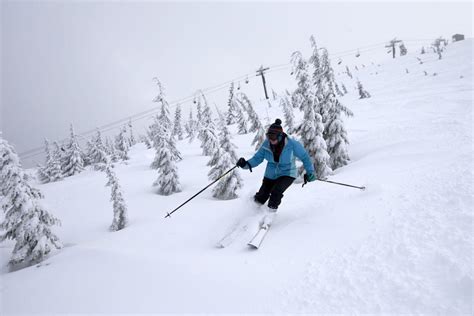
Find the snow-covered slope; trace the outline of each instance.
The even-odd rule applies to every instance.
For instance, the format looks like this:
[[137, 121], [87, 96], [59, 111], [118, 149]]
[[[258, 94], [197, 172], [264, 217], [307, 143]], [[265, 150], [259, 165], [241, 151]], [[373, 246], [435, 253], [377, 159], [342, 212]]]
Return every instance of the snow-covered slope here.
[[[419, 313], [470, 314], [473, 307], [473, 232], [472, 64], [472, 40], [450, 44], [441, 61], [435, 54], [409, 55], [377, 65], [367, 66], [354, 74], [374, 97], [359, 101], [354, 81], [343, 74], [337, 79], [344, 82], [351, 93], [340, 99], [355, 112], [355, 118], [347, 119], [352, 163], [336, 172], [332, 180], [367, 186], [366, 192], [321, 182], [306, 185], [294, 184], [286, 193], [277, 218], [260, 251], [250, 251], [246, 245], [254, 230], [246, 232], [228, 248], [218, 249], [214, 245], [240, 218], [260, 212], [251, 200], [263, 177], [264, 165], [252, 172], [240, 171], [245, 183], [239, 199], [228, 201], [213, 200], [210, 188], [167, 220], [163, 216], [207, 184], [208, 157], [202, 157], [198, 141], [177, 143], [185, 159], [177, 164], [183, 192], [166, 197], [154, 194], [153, 183], [158, 173], [148, 167], [155, 153], [140, 144], [132, 148], [130, 162], [115, 166], [128, 205], [130, 222], [126, 229], [115, 233], [107, 232], [113, 216], [104, 174], [90, 170], [60, 182], [38, 186], [46, 196], [45, 203], [50, 211], [63, 221], [57, 232], [66, 247], [39, 265], [10, 273], [1, 271], [1, 313], [34, 313], [220, 312]], [[250, 143], [253, 135], [234, 135], [239, 155], [249, 158], [254, 152]], [[282, 114], [276, 106], [266, 109], [263, 102], [258, 110], [273, 119]], [[2, 268], [6, 265], [12, 244], [6, 242], [0, 249]], [[415, 57], [423, 58], [422, 65]]]

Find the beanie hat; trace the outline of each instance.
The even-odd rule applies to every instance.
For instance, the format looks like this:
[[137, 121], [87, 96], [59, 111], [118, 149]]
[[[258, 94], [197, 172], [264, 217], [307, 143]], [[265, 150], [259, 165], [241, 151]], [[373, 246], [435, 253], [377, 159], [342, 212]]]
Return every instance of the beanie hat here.
[[270, 126], [267, 131], [267, 134], [278, 134], [283, 133], [283, 129], [281, 125], [282, 123], [283, 122], [279, 119], [276, 119], [274, 123], [270, 125]]

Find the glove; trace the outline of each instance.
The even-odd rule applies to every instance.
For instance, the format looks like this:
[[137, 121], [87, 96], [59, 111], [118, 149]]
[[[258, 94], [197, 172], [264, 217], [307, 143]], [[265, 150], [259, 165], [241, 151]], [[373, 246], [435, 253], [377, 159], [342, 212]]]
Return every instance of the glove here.
[[312, 172], [311, 174], [307, 174], [305, 175], [307, 179], [308, 182], [312, 182], [318, 179], [316, 177]]
[[246, 166], [247, 162], [243, 157], [241, 157], [236, 164], [238, 167], [243, 168]]
[[305, 174], [303, 178], [304, 181], [302, 186], [303, 188], [306, 183], [307, 185], [307, 182], [311, 182], [317, 180], [316, 176], [315, 175], [311, 173], [312, 174]]

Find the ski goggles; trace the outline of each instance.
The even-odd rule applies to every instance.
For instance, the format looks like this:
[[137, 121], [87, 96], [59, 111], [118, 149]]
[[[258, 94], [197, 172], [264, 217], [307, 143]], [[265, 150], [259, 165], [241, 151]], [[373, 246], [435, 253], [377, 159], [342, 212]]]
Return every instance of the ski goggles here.
[[266, 137], [270, 140], [279, 140], [279, 139], [281, 135], [281, 133], [266, 133]]

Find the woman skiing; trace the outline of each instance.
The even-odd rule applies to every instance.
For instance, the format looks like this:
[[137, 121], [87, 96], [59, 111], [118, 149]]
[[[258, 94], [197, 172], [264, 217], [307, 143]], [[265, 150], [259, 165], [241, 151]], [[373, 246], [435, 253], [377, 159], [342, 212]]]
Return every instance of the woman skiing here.
[[295, 163], [295, 157], [300, 159], [303, 163], [306, 173], [304, 177], [306, 181], [315, 181], [316, 177], [312, 161], [303, 146], [297, 141], [285, 134], [281, 125], [282, 121], [277, 118], [274, 123], [268, 128], [266, 135], [266, 139], [252, 158], [247, 161], [243, 157], [238, 160], [237, 166], [244, 169], [251, 169], [259, 165], [264, 159], [268, 161], [263, 180], [262, 185], [257, 193], [255, 194], [254, 199], [257, 203], [265, 204], [268, 199], [268, 209], [269, 213], [262, 219], [261, 227], [269, 227], [274, 218], [279, 205], [285, 191], [293, 182], [297, 176], [297, 169]]

